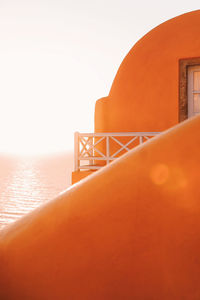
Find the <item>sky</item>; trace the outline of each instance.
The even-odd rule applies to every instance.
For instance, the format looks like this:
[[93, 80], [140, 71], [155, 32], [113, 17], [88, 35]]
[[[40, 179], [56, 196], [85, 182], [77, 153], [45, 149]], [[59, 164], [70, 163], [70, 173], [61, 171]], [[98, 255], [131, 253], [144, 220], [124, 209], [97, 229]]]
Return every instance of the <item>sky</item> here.
[[73, 135], [75, 131], [84, 132], [94, 132], [94, 109], [96, 100], [108, 95], [114, 78], [121, 63], [134, 44], [145, 34], [159, 24], [171, 18], [186, 12], [199, 9], [200, 2], [195, 0], [185, 1], [167, 1], [153, 0], [149, 1], [121, 0], [39, 0], [0, 0], [0, 148], [0, 152], [27, 154], [43, 153], [69, 150], [73, 149]]

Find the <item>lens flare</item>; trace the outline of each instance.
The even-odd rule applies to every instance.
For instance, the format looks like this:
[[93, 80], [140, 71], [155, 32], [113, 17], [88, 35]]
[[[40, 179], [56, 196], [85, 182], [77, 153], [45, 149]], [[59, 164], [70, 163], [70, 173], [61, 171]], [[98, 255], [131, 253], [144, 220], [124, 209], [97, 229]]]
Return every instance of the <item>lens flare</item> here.
[[166, 183], [167, 179], [168, 181], [169, 175], [169, 169], [167, 165], [163, 164], [158, 164], [154, 166], [151, 171], [150, 176], [154, 184], [158, 185], [162, 185], [162, 184]]

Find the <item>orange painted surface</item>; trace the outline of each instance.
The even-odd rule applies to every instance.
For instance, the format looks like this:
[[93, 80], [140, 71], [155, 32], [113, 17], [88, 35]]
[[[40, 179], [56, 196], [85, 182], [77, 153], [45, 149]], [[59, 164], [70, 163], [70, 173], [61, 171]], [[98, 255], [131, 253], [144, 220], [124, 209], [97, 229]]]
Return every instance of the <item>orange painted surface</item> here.
[[95, 131], [100, 132], [146, 131], [163, 131], [178, 123], [179, 74], [179, 60], [185, 58], [200, 57], [200, 9], [174, 18], [156, 27], [135, 44], [122, 63], [117, 74], [108, 97], [101, 99], [96, 102], [95, 117]]
[[1, 299], [49, 299], [92, 299], [135, 299], [139, 300], [150, 299], [183, 299], [192, 300], [200, 299], [200, 202], [199, 175], [200, 157], [199, 153], [200, 143], [200, 116], [185, 122], [123, 156], [105, 168], [77, 184], [56, 199], [50, 202], [4, 230], [1, 237], [0, 248], [1, 254], [0, 263], [1, 283], [0, 287]]
[[82, 179], [83, 179], [89, 175], [93, 174], [95, 172], [93, 171], [75, 171], [73, 172], [72, 173], [72, 184], [73, 184], [81, 180]]
[[[161, 132], [173, 126], [178, 123], [179, 107], [179, 60], [186, 58], [200, 57], [200, 9], [177, 17], [165, 22], [152, 30], [135, 44], [123, 61], [118, 71], [112, 86], [109, 96], [101, 99], [96, 102], [95, 111], [95, 132]], [[103, 152], [103, 145], [98, 145], [99, 150]], [[111, 144], [111, 152], [115, 150], [115, 145]], [[97, 164], [102, 164], [98, 161]]]

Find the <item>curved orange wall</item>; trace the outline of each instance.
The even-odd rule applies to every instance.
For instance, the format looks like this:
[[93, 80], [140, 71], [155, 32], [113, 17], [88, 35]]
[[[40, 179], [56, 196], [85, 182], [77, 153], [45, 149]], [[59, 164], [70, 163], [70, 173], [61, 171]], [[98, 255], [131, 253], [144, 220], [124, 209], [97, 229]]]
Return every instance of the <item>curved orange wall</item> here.
[[200, 248], [200, 202], [199, 175], [200, 157], [199, 153], [200, 143], [200, 116], [180, 124], [180, 125], [137, 148], [70, 189], [53, 201], [36, 210], [3, 231], [0, 241], [0, 299], [19, 300], [29, 299], [33, 300], [40, 299], [44, 300], [67, 299], [86, 300], [135, 299], [139, 300], [150, 299], [182, 299], [193, 300], [200, 299], [200, 260], [199, 256]]
[[162, 24], [151, 31], [135, 44], [122, 63], [117, 74], [108, 97], [98, 101], [97, 100], [95, 112], [95, 130], [101, 132], [109, 131], [113, 132], [130, 131], [162, 131], [178, 123], [179, 72], [179, 59], [185, 58], [200, 57], [200, 10], [185, 14], [170, 20]]

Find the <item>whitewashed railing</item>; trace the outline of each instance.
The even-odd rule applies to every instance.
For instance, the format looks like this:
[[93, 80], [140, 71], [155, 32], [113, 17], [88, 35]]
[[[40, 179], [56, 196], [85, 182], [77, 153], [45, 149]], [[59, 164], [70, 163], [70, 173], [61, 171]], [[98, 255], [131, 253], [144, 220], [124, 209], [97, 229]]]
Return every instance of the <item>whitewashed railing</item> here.
[[[83, 169], [92, 170], [96, 170], [101, 168], [105, 165], [118, 158], [125, 151], [130, 151], [133, 147], [141, 144], [147, 140], [159, 134], [161, 132], [133, 132], [111, 133], [83, 133], [75, 132], [74, 137], [74, 170], [77, 171]], [[110, 152], [113, 147], [115, 143], [118, 147], [117, 151], [113, 153]], [[96, 163], [99, 161], [103, 161], [106, 162], [102, 165]], [[125, 138], [127, 141], [123, 142], [119, 140]], [[100, 149], [98, 148], [100, 145]]]

